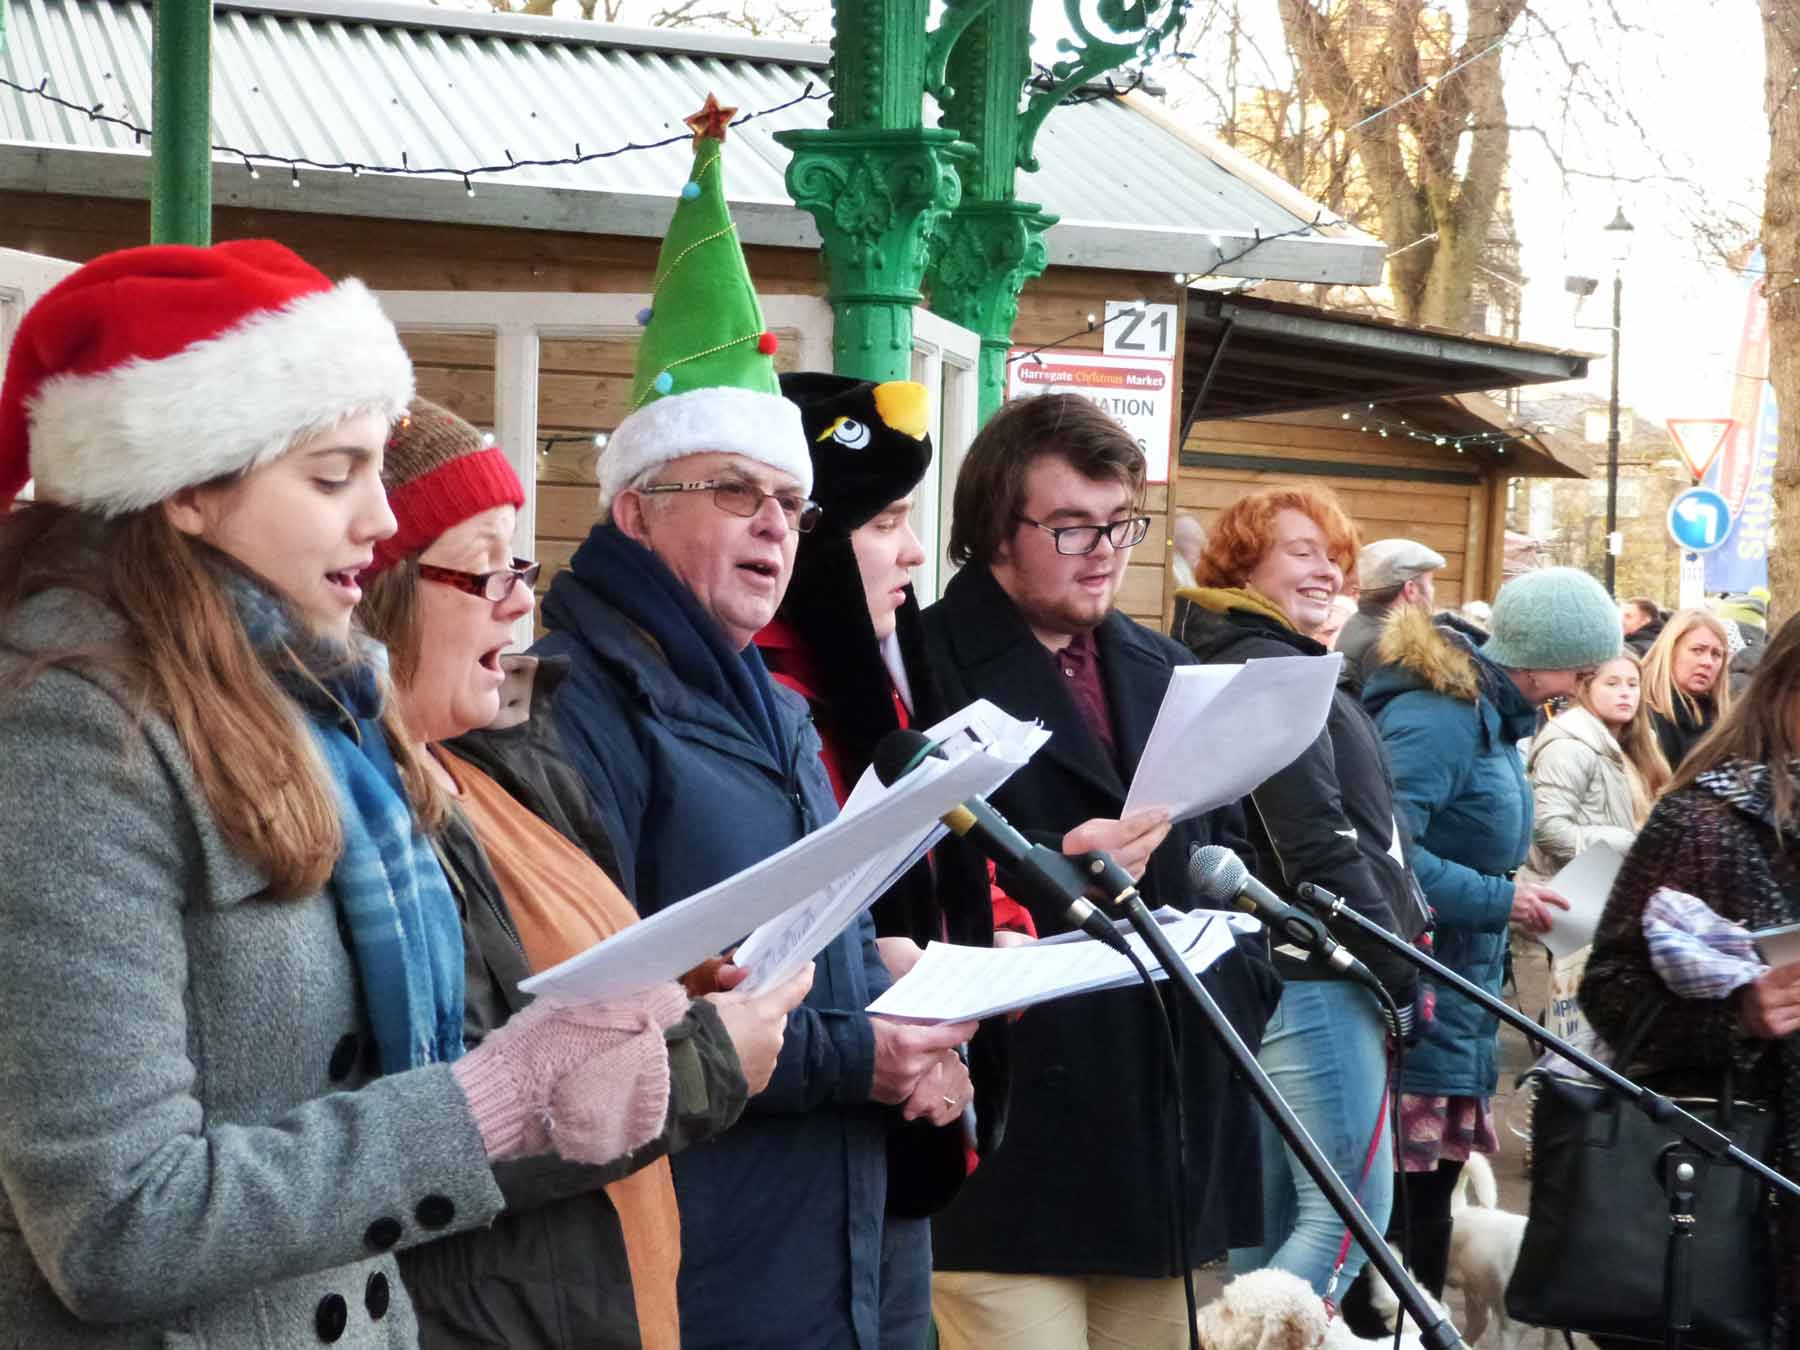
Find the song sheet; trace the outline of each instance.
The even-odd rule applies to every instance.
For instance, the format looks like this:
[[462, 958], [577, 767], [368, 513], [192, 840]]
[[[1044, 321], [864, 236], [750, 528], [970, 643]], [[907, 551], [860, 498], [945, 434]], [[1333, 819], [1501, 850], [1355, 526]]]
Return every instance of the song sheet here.
[[1548, 886], [1571, 903], [1567, 911], [1546, 905], [1552, 920], [1551, 928], [1537, 938], [1558, 959], [1569, 956], [1591, 943], [1614, 881], [1623, 862], [1624, 854], [1610, 843], [1597, 843], [1582, 852], [1547, 882]]
[[1171, 679], [1126, 799], [1124, 814], [1161, 806], [1177, 822], [1240, 799], [1297, 758], [1322, 732], [1342, 665], [1341, 652], [1326, 655], [1259, 658], [1242, 663], [1177, 667]]
[[[914, 968], [868, 1007], [870, 1014], [919, 1023], [942, 1023], [991, 1017], [1052, 1000], [1136, 984], [1141, 978], [1126, 958], [1085, 934], [1077, 932], [1018, 946], [985, 948], [930, 942]], [[1234, 916], [1216, 910], [1160, 911], [1156, 915], [1163, 931], [1190, 970], [1198, 975], [1233, 948]], [[1167, 978], [1142, 938], [1133, 932], [1126, 939], [1156, 979]]]
[[890, 787], [866, 773], [843, 812], [827, 825], [733, 876], [642, 919], [565, 962], [522, 983], [527, 992], [566, 1003], [620, 997], [677, 977], [707, 958], [725, 952], [761, 926], [782, 918], [736, 953], [753, 971], [742, 987], [753, 990], [783, 980], [813, 959], [943, 832], [937, 818], [962, 801], [998, 788], [1049, 736], [1046, 730], [1014, 719], [982, 700], [926, 732], [943, 746], [944, 758], [929, 758]]

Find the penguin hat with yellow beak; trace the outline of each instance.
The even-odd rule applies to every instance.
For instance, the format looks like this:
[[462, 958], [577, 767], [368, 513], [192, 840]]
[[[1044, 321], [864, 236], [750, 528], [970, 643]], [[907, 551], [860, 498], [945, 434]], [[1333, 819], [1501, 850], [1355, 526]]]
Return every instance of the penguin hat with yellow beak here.
[[933, 447], [928, 432], [929, 399], [925, 386], [908, 381], [876, 382], [821, 372], [798, 372], [780, 376], [781, 394], [799, 408], [814, 470], [812, 496], [824, 508], [818, 530], [846, 536], [917, 487], [930, 464]]

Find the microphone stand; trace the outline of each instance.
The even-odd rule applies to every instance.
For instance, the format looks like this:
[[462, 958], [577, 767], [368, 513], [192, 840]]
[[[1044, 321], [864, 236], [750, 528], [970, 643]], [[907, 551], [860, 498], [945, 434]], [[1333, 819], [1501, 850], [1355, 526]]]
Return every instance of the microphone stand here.
[[1297, 888], [1297, 899], [1330, 918], [1344, 918], [1397, 954], [1531, 1038], [1549, 1046], [1617, 1096], [1636, 1106], [1650, 1120], [1681, 1139], [1664, 1153], [1664, 1183], [1669, 1205], [1670, 1225], [1665, 1262], [1664, 1297], [1666, 1350], [1680, 1350], [1683, 1333], [1691, 1329], [1691, 1294], [1688, 1255], [1695, 1237], [1698, 1192], [1707, 1172], [1700, 1162], [1727, 1160], [1788, 1195], [1800, 1200], [1800, 1186], [1735, 1145], [1727, 1135], [1702, 1121], [1666, 1097], [1625, 1076], [1542, 1027], [1511, 1006], [1363, 916], [1334, 894], [1307, 883]]
[[1420, 1330], [1421, 1342], [1431, 1350], [1454, 1350], [1465, 1345], [1456, 1328], [1428, 1300], [1280, 1094], [1217, 1003], [1178, 954], [1144, 904], [1130, 878], [1103, 854], [1089, 854], [1075, 859], [1109, 893], [1105, 903], [1122, 912], [1167, 972], [1171, 984], [1180, 988], [1201, 1013], [1216, 1042], [1226, 1054], [1258, 1104], [1362, 1248], [1368, 1260], [1382, 1274]]

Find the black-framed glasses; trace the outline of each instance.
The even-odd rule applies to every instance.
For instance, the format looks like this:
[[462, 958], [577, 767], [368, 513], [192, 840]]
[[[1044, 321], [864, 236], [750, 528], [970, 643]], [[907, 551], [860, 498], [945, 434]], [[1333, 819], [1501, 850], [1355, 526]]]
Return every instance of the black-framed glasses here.
[[534, 586], [541, 573], [542, 564], [532, 560], [514, 557], [509, 567], [479, 574], [422, 563], [417, 566], [421, 579], [437, 582], [498, 604], [512, 596], [515, 585], [521, 582], [529, 589]]
[[1021, 514], [1016, 517], [1019, 521], [1043, 530], [1053, 537], [1056, 550], [1059, 554], [1074, 556], [1087, 555], [1098, 547], [1101, 537], [1105, 536], [1115, 550], [1121, 550], [1135, 546], [1146, 537], [1151, 518], [1147, 515], [1140, 515], [1100, 525], [1049, 526]]
[[765, 500], [774, 499], [790, 527], [801, 533], [810, 532], [820, 520], [823, 508], [816, 502], [793, 491], [765, 492], [753, 484], [739, 479], [716, 479], [691, 482], [650, 484], [636, 490], [646, 495], [710, 491], [715, 505], [721, 510], [740, 517], [751, 518], [757, 514]]

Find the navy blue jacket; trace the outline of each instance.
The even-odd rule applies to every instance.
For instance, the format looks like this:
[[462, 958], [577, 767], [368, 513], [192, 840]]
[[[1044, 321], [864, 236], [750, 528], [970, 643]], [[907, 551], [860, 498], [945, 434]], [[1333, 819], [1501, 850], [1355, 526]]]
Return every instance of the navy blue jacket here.
[[[890, 983], [866, 915], [815, 960], [815, 982], [804, 1004], [791, 1014], [774, 1078], [727, 1135], [676, 1157], [673, 1171], [682, 1214], [681, 1318], [684, 1347], [877, 1347], [888, 1109], [869, 1102], [874, 1070], [874, 1036], [863, 1008]], [[617, 848], [624, 883], [640, 913], [653, 913], [769, 856], [835, 816], [836, 805], [805, 704], [789, 691], [776, 688], [780, 762], [720, 704], [677, 679], [655, 644], [608, 601], [608, 584], [616, 580], [584, 544], [551, 588], [542, 613], [550, 631], [533, 652], [569, 658], [570, 674], [556, 694], [554, 713], [569, 756], [583, 774]]]
[[[1383, 664], [1371, 670], [1363, 695], [1387, 750], [1395, 786], [1395, 802], [1414, 840], [1411, 863], [1436, 917], [1435, 956], [1460, 974], [1497, 995], [1503, 977], [1514, 886], [1509, 874], [1524, 862], [1532, 837], [1533, 797], [1517, 742], [1535, 730], [1535, 710], [1504, 672], [1415, 607], [1405, 607], [1390, 622], [1379, 647]], [[1417, 1094], [1491, 1096], [1497, 1086], [1496, 1019], [1454, 991], [1437, 986], [1434, 1018], [1405, 1058], [1404, 1090]]]

